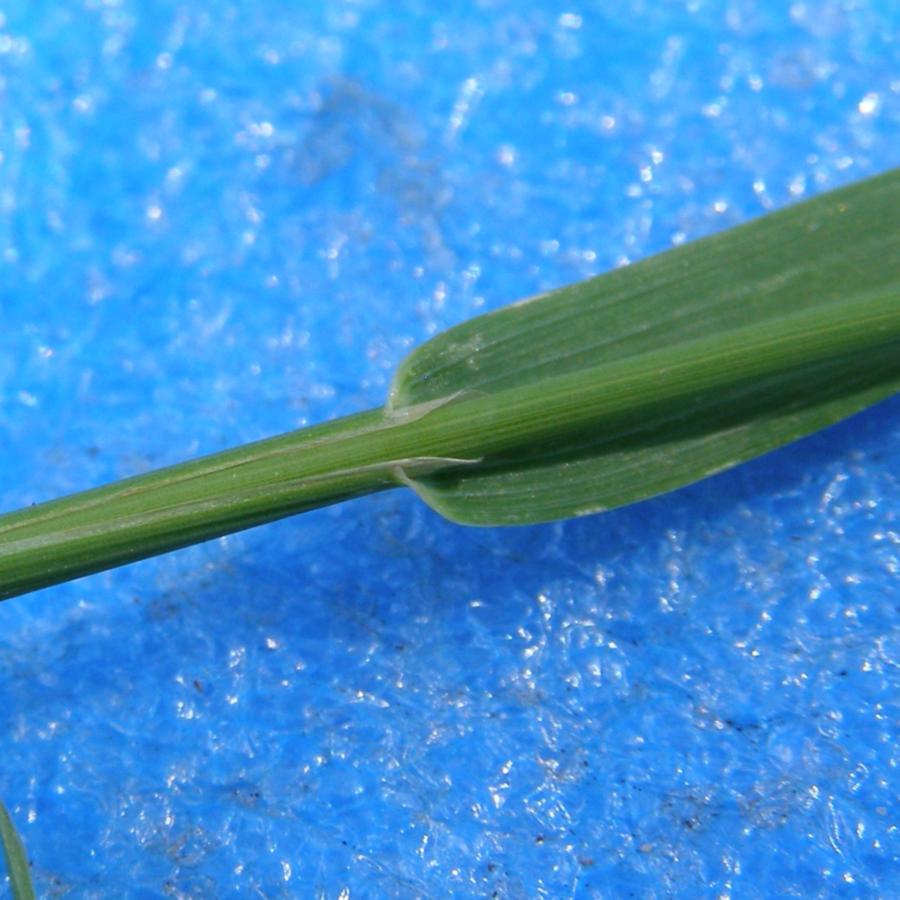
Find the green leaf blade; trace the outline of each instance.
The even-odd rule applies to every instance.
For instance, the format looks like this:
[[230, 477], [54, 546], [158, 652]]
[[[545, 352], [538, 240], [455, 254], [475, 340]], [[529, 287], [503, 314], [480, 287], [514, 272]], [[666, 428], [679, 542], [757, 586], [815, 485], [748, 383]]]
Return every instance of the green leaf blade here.
[[0, 843], [2, 847], [10, 883], [13, 900], [35, 900], [35, 895], [31, 880], [27, 856], [23, 845], [10, 816], [4, 805], [0, 802]]
[[[395, 409], [464, 392], [490, 394], [500, 404], [526, 390], [569, 379], [573, 391], [597, 392], [597, 385], [631, 367], [647, 371], [652, 377], [630, 383], [632, 390], [618, 419], [608, 402], [601, 418], [486, 458], [481, 466], [428, 476], [412, 483], [426, 502], [453, 521], [478, 525], [525, 524], [600, 511], [668, 491], [759, 455], [844, 418], [900, 390], [900, 172], [894, 171], [598, 278], [471, 321], [438, 336], [408, 357], [393, 384], [390, 405]], [[698, 365], [683, 365], [694, 347]], [[684, 379], [684, 394], [666, 381]], [[654, 394], [669, 398], [653, 406]], [[679, 370], [666, 362], [680, 359]]]

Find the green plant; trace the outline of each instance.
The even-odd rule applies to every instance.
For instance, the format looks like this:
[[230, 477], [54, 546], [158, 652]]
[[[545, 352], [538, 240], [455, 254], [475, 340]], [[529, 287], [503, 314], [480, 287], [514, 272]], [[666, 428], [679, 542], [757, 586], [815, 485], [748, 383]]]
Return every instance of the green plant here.
[[28, 861], [24, 848], [10, 816], [4, 805], [0, 802], [0, 843], [2, 847], [11, 888], [13, 900], [34, 900], [35, 896], [31, 881]]
[[0, 598], [5, 598], [309, 509], [391, 487], [408, 485], [436, 510], [457, 522], [481, 525], [523, 524], [595, 512], [656, 495], [730, 467], [837, 421], [900, 390], [900, 170], [894, 170], [720, 234], [459, 325], [414, 351], [400, 367], [385, 407], [112, 484], [0, 517]]

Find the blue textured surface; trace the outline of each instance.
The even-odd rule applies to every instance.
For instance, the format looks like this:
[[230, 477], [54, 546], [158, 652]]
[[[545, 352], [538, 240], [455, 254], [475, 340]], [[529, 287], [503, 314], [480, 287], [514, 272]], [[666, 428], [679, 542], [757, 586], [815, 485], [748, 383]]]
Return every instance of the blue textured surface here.
[[[894, 400], [829, 431], [713, 480], [632, 508], [577, 522], [515, 530], [465, 530], [441, 521], [407, 493], [380, 494], [0, 605], [0, 794], [22, 828], [41, 896], [103, 897], [888, 896], [900, 894], [897, 730], [900, 677], [900, 401]], [[12, 508], [379, 403], [398, 359], [433, 332], [478, 312], [611, 267], [900, 163], [900, 48], [893, 0], [572, 3], [477, 0], [458, 2], [42, 2], [13, 0], [0, 18], [0, 509]]]

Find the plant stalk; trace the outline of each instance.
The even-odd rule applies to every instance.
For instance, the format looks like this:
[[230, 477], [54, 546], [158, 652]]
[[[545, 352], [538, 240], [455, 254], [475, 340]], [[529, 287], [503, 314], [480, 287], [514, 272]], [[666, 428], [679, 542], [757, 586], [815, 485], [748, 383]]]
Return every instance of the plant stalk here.
[[0, 600], [318, 507], [404, 484], [416, 487], [416, 478], [495, 462], [545, 448], [549, 455], [562, 435], [589, 432], [605, 435], [636, 428], [649, 411], [670, 404], [675, 415], [701, 395], [799, 369], [836, 360], [835, 381], [854, 371], [871, 371], [873, 377], [900, 377], [900, 298], [891, 289], [781, 317], [775, 328], [770, 324], [753, 325], [648, 353], [494, 392], [461, 392], [441, 401], [403, 409], [374, 410], [146, 474], [0, 517]]

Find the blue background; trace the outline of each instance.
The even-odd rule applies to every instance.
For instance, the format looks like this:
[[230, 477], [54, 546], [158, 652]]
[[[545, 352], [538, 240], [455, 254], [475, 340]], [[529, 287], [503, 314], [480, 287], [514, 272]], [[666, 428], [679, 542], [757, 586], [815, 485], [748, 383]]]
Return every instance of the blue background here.
[[[441, 897], [888, 896], [900, 892], [897, 730], [900, 677], [900, 400], [894, 399], [844, 424], [722, 476], [635, 507], [575, 522], [501, 531], [453, 527], [400, 491], [299, 517], [0, 605], [0, 791], [27, 842], [42, 897]], [[554, 0], [165, 2], [12, 0], [0, 16], [0, 503], [3, 511], [380, 403], [398, 360], [432, 333], [487, 309], [639, 258], [900, 163], [900, 43], [892, 0], [567, 3]]]

